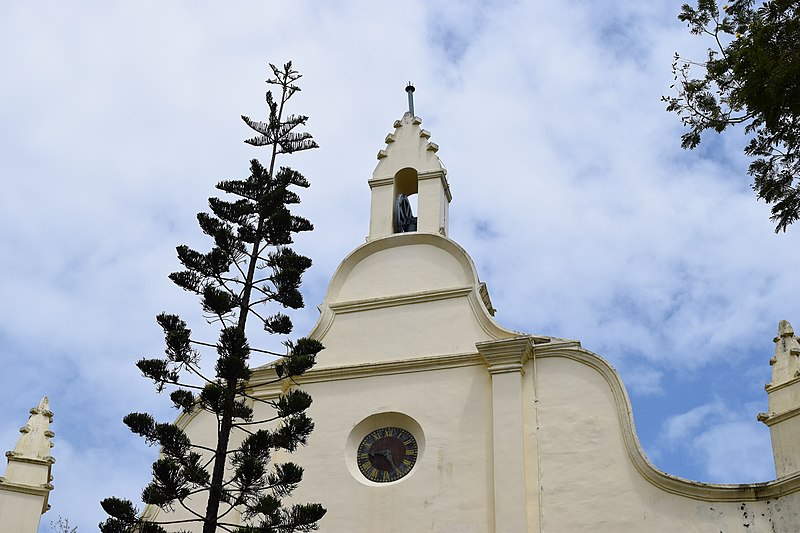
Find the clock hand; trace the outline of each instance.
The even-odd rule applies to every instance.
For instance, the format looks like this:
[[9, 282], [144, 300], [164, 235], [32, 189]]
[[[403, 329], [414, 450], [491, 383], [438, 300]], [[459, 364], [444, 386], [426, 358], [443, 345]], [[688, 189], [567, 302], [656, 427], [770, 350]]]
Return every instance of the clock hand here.
[[394, 463], [392, 458], [392, 454], [390, 450], [386, 450], [386, 454], [384, 456], [389, 462], [393, 470], [396, 472], [397, 468]]
[[397, 470], [397, 468], [393, 461], [391, 450], [387, 449], [378, 450], [372, 451], [371, 449], [368, 453], [371, 457], [377, 456], [381, 456], [388, 460], [393, 470]]

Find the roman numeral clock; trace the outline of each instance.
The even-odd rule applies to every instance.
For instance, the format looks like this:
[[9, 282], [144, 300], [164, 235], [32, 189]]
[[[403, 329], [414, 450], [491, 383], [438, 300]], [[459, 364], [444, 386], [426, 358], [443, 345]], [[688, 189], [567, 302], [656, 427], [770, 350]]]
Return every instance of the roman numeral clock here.
[[407, 475], [415, 465], [418, 454], [418, 443], [412, 434], [406, 430], [398, 427], [382, 427], [372, 431], [363, 438], [357, 450], [357, 463], [361, 474], [369, 480], [378, 483], [384, 483], [396, 481]]

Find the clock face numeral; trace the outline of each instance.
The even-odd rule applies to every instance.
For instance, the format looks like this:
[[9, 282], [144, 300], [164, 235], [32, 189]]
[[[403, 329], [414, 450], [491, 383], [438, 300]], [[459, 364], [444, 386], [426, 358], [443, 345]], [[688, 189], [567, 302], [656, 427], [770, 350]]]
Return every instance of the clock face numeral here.
[[374, 430], [364, 437], [357, 451], [357, 460], [361, 473], [368, 479], [374, 482], [384, 483], [398, 480], [408, 474], [416, 462], [418, 451], [418, 446], [416, 440], [411, 433], [403, 429], [395, 427], [386, 427]]

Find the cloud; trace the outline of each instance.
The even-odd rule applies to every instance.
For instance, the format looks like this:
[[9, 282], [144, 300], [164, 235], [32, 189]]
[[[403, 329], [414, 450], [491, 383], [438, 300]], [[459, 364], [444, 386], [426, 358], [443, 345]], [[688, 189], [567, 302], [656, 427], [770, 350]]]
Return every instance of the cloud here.
[[[185, 243], [202, 250], [208, 246], [194, 222], [217, 180], [246, 175], [250, 158], [265, 156], [241, 142], [249, 133], [238, 115], [263, 116], [267, 62], [293, 61], [304, 75], [296, 111], [311, 116], [308, 125], [322, 149], [285, 160], [313, 182], [298, 210], [316, 224], [315, 232], [297, 238], [297, 248], [315, 261], [303, 287], [307, 309], [294, 314], [298, 334], [311, 328], [329, 279], [343, 257], [363, 242], [368, 230], [370, 176], [385, 135], [406, 107], [405, 82], [416, 83], [416, 109], [439, 146], [453, 192], [450, 235], [472, 254], [503, 325], [522, 331], [573, 338], [614, 363], [627, 383], [647, 451], [691, 477], [726, 477], [714, 461], [734, 463], [739, 449], [720, 440], [739, 430], [755, 464], [771, 454], [754, 412], [741, 402], [767, 402], [762, 387], [777, 321], [798, 312], [792, 295], [800, 290], [797, 230], [774, 236], [766, 207], [750, 191], [739, 136], [705, 139], [698, 152], [679, 150], [680, 121], [665, 113], [659, 96], [669, 91], [671, 55], [678, 49], [702, 58], [703, 44], [676, 21], [673, 2], [451, 2], [414, 0], [378, 6], [366, 1], [231, 5], [138, 2], [47, 4], [47, 18], [38, 4], [5, 5], [0, 20], [0, 66], [9, 82], [0, 86], [0, 173], [3, 183], [0, 205], [0, 353], [8, 401], [0, 417], [1, 429], [18, 428], [40, 396], [48, 394], [55, 412], [57, 489], [52, 500], [56, 514], [75, 515], [81, 530], [93, 528], [103, 516], [93, 504], [101, 495], [138, 493], [152, 458], [119, 422], [127, 411], [148, 410], [169, 421], [175, 414], [132, 365], [139, 357], [161, 353], [162, 334], [152, 318], [160, 311], [179, 312], [203, 337], [213, 339], [192, 297], [171, 285], [165, 275], [178, 268], [173, 247]], [[103, 478], [119, 456], [129, 458], [118, 478]], [[658, 445], [664, 421], [678, 437]]]
[[661, 440], [656, 448], [660, 458], [666, 448], [677, 451], [699, 467], [705, 476], [701, 481], [720, 483], [739, 483], [763, 481], [775, 478], [773, 457], [763, 451], [771, 449], [769, 432], [765, 426], [752, 424], [752, 405], [732, 407], [718, 399], [713, 402], [697, 406], [685, 412], [668, 418], [662, 427]]
[[731, 414], [720, 401], [712, 403], [701, 405], [681, 414], [674, 416], [667, 420], [664, 426], [664, 438], [667, 444], [671, 446], [675, 446], [692, 440], [692, 436], [705, 425], [710, 417], [719, 418], [727, 418]]
[[767, 431], [757, 431], [750, 423], [736, 422], [729, 422], [714, 426], [697, 437], [694, 444], [700, 458], [705, 464], [706, 471], [711, 479], [727, 483], [736, 483], [743, 479], [752, 480], [767, 480], [775, 478], [774, 465], [771, 457], [764, 455], [763, 451], [769, 444], [769, 435]]

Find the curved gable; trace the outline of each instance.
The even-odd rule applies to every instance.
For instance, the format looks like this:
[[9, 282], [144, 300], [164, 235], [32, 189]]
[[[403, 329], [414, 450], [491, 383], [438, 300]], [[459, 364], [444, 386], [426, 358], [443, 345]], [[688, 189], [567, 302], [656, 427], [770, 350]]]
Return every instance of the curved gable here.
[[464, 250], [451, 240], [433, 234], [403, 233], [368, 243], [358, 248], [345, 259], [334, 275], [324, 301], [328, 304], [347, 301], [377, 298], [452, 288], [457, 288], [478, 285], [478, 278], [473, 263]]

